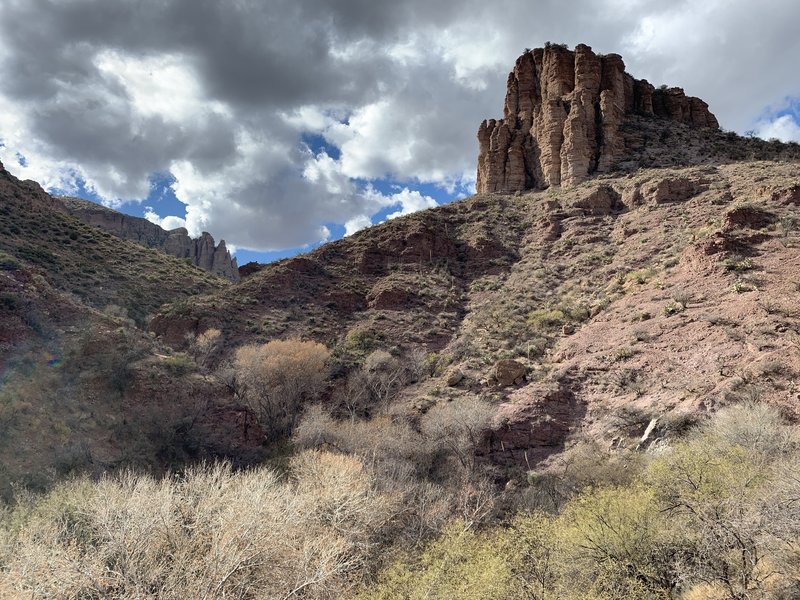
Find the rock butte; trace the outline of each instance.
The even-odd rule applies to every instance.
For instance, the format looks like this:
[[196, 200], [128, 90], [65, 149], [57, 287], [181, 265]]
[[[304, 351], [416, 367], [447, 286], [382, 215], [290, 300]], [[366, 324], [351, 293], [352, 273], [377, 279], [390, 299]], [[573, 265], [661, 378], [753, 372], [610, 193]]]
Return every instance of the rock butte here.
[[608, 172], [616, 161], [624, 158], [625, 146], [621, 126], [629, 115], [649, 116], [669, 120], [696, 128], [706, 127], [719, 129], [718, 121], [701, 99], [687, 96], [681, 88], [655, 88], [645, 80], [638, 80], [626, 73], [622, 58], [618, 54], [596, 55], [588, 45], [579, 44], [573, 52], [560, 44], [527, 51], [519, 57], [508, 78], [503, 120], [483, 120], [478, 132], [479, 145], [477, 193], [507, 193], [532, 189], [543, 189], [553, 185], [569, 186], [582, 182], [595, 173]]

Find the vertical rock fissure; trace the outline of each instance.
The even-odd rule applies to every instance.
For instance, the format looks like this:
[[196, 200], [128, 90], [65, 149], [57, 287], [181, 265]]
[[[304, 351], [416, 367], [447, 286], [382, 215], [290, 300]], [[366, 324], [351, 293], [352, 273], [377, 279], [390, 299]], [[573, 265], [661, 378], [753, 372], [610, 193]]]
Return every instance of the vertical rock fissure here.
[[603, 146], [603, 139], [602, 116], [599, 101], [593, 103], [595, 128], [595, 142], [593, 150], [590, 173], [596, 173], [599, 167], [600, 155], [600, 150]]

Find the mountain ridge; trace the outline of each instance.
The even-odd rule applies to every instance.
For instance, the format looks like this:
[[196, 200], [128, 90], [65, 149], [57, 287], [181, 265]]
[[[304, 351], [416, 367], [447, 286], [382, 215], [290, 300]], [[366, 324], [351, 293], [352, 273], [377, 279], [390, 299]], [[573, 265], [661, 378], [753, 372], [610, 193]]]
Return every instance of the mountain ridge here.
[[90, 225], [99, 227], [119, 237], [135, 241], [151, 248], [155, 248], [177, 258], [188, 259], [191, 264], [235, 282], [240, 278], [236, 259], [231, 257], [224, 240], [217, 245], [209, 232], [203, 232], [200, 238], [191, 238], [185, 228], [166, 230], [142, 217], [131, 216], [90, 201], [68, 196], [54, 196], [63, 203], [68, 212]]

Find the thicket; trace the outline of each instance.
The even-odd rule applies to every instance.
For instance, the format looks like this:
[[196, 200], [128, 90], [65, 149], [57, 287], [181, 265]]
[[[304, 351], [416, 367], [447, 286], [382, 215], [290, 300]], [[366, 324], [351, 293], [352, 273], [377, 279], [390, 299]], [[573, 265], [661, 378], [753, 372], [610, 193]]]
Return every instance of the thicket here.
[[303, 403], [313, 401], [324, 386], [327, 374], [326, 363], [330, 355], [325, 346], [316, 342], [291, 339], [287, 340], [274, 340], [262, 345], [249, 345], [239, 348], [236, 352], [229, 381], [240, 400], [255, 414], [256, 418], [269, 437], [277, 437], [291, 432]]
[[534, 503], [500, 526], [476, 531], [455, 520], [420, 553], [412, 553], [381, 570], [377, 583], [359, 593], [360, 600], [436, 598], [581, 599], [630, 599], [671, 598], [689, 600], [787, 599], [800, 597], [800, 449], [795, 429], [783, 423], [774, 408], [750, 405], [721, 410], [711, 422], [649, 460], [625, 485], [597, 484], [584, 487], [555, 512], [547, 512], [552, 505]]
[[294, 428], [295, 455], [281, 472], [262, 467], [235, 473], [226, 465], [208, 465], [162, 479], [128, 473], [94, 482], [77, 478], [42, 496], [22, 495], [0, 515], [0, 597], [63, 598], [358, 598], [362, 600], [408, 598], [650, 599], [786, 599], [800, 597], [800, 447], [795, 427], [785, 424], [775, 410], [759, 404], [722, 409], [715, 417], [652, 455], [633, 451], [605, 456], [587, 445], [568, 451], [561, 474], [529, 473], [526, 485], [498, 490], [474, 454], [491, 410], [479, 400], [461, 399], [432, 408], [415, 423], [384, 413], [369, 419], [333, 416], [318, 406], [308, 411]]

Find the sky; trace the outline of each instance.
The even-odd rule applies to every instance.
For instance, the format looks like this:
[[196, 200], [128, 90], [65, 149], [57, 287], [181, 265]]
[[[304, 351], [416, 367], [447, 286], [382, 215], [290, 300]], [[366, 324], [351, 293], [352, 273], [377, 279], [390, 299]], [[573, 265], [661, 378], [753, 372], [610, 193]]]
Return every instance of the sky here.
[[598, 53], [621, 53], [632, 76], [679, 87], [707, 101], [725, 129], [800, 142], [800, 80], [796, 65], [800, 52], [800, 4], [795, 0], [657, 0], [413, 0], [389, 2], [361, 0], [0, 0], [0, 161], [17, 177], [36, 180], [50, 191], [84, 197], [171, 228], [184, 226], [195, 236], [205, 231], [235, 247], [240, 264], [292, 255], [386, 219], [457, 199], [474, 193], [478, 126], [483, 119], [501, 117], [507, 75], [524, 49], [546, 43], [589, 44]]

